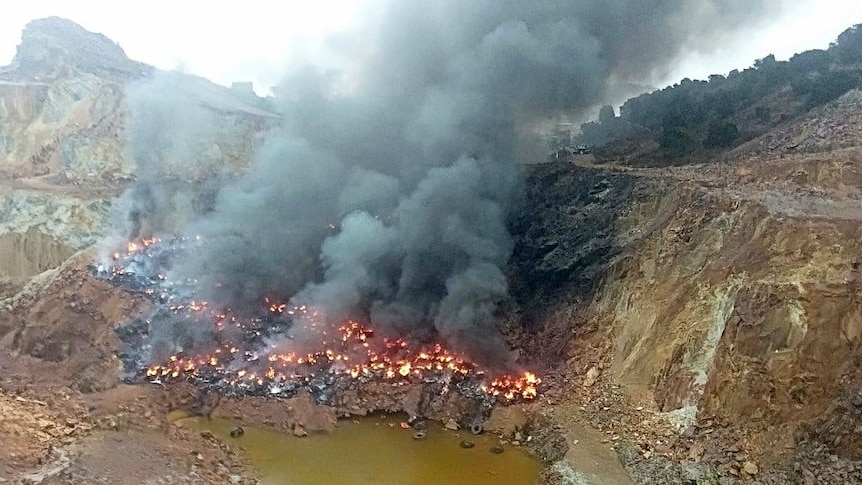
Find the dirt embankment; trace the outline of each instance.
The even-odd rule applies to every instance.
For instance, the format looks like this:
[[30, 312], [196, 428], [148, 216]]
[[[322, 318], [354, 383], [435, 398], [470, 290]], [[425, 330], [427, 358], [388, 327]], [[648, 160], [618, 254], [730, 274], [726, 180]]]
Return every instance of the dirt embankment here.
[[50, 236], [36, 230], [32, 229], [22, 233], [12, 233], [0, 234], [0, 298], [13, 295], [22, 288], [29, 279], [47, 270], [58, 267], [64, 262], [75, 252], [72, 248]]
[[212, 436], [181, 429], [169, 424], [156, 388], [119, 385], [120, 363], [115, 354], [120, 347], [114, 328], [139, 312], [144, 302], [92, 277], [88, 267], [94, 255], [82, 252], [66, 261], [57, 269], [41, 274], [14, 298], [5, 300], [0, 315], [0, 430], [3, 436], [0, 454], [0, 478], [7, 480], [20, 479], [28, 483], [59, 484], [222, 483], [253, 483], [255, 474], [248, 467], [238, 450]]
[[[255, 476], [238, 449], [208, 433], [193, 432], [171, 424], [166, 417], [153, 411], [159, 407], [145, 388], [124, 386], [94, 394], [82, 394], [44, 378], [41, 382], [23, 384], [7, 377], [0, 382], [0, 428], [3, 434], [3, 446], [0, 452], [0, 482], [80, 485], [97, 483], [135, 485], [145, 483], [163, 483], [194, 484], [255, 483]], [[32, 362], [27, 372], [4, 360], [0, 366], [9, 375], [25, 372], [41, 375], [38, 362]]]

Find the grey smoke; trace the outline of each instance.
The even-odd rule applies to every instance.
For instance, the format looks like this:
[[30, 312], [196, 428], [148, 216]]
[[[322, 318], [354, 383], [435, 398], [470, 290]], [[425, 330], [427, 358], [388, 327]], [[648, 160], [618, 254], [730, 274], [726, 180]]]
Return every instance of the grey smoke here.
[[[708, 49], [732, 30], [755, 25], [775, 4], [769, 0], [609, 0], [603, 1], [441, 0], [432, 2], [390, 1], [352, 36], [343, 36], [330, 43], [342, 65], [336, 69], [308, 64], [294, 68], [277, 90], [284, 123], [255, 155], [244, 177], [221, 189], [213, 209], [186, 228], [189, 234], [201, 234], [209, 244], [177, 265], [178, 273], [194, 275], [214, 289], [213, 297], [230, 305], [241, 305], [268, 295], [292, 297], [295, 302], [319, 306], [333, 318], [350, 315], [369, 319], [376, 328], [422, 336], [442, 337], [449, 345], [487, 363], [505, 364], [505, 349], [498, 328], [498, 304], [507, 297], [505, 266], [513, 245], [506, 219], [517, 206], [520, 180], [516, 157], [524, 128], [560, 113], [581, 111], [601, 102], [610, 83], [645, 82], [662, 76], [683, 53]], [[158, 107], [150, 114], [160, 120]]]
[[136, 181], [119, 201], [118, 219], [113, 223], [123, 238], [148, 237], [176, 228], [177, 219], [187, 218], [194, 212], [192, 196], [187, 182], [180, 179], [179, 174], [189, 173], [183, 167], [201, 160], [216, 129], [214, 114], [203, 106], [187, 89], [182, 74], [175, 72], [154, 71], [153, 76], [131, 83], [126, 90], [126, 108], [128, 113], [125, 133], [127, 140], [127, 157], [135, 166]]

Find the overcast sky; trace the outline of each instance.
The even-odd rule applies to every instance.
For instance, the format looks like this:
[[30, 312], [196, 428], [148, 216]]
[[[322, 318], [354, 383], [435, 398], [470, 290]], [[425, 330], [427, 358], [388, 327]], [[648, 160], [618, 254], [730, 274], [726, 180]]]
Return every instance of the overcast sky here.
[[[309, 49], [308, 38], [321, 37], [324, 33], [346, 29], [369, 11], [375, 0], [321, 0], [305, 1], [289, 0], [280, 2], [253, 0], [222, 2], [185, 0], [134, 2], [94, 0], [30, 0], [5, 5], [0, 20], [0, 64], [8, 64], [12, 59], [24, 25], [30, 20], [53, 15], [69, 18], [90, 30], [102, 33], [120, 44], [131, 58], [165, 69], [179, 68], [226, 85], [233, 81], [253, 81], [260, 95], [278, 81], [293, 52]], [[694, 56], [680, 63], [679, 69], [665, 82], [674, 82], [684, 77], [703, 78], [713, 73], [726, 73], [733, 69], [748, 67], [757, 59], [773, 53], [780, 59], [785, 59], [798, 52], [814, 48], [824, 48], [849, 26], [862, 22], [862, 0], [778, 0], [786, 5], [782, 14], [770, 20], [767, 28], [741, 35], [737, 40], [710, 53]]]

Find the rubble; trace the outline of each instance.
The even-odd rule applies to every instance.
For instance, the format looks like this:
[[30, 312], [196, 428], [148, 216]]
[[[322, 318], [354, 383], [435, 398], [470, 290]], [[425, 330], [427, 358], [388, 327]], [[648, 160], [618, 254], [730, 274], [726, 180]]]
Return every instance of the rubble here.
[[304, 437], [308, 436], [308, 434], [302, 426], [298, 424], [295, 424], [292, 432], [293, 436], [298, 437]]
[[742, 465], [742, 470], [746, 473], [753, 476], [753, 475], [757, 475], [759, 471], [759, 469], [755, 463], [751, 461], [745, 461]]
[[521, 407], [517, 406], [511, 406], [507, 407], [497, 407], [492, 410], [488, 419], [484, 422], [484, 426], [488, 431], [502, 436], [509, 437], [515, 436], [520, 431], [524, 430], [528, 421], [528, 417]]
[[592, 366], [587, 372], [584, 379], [583, 386], [588, 387], [593, 386], [596, 382], [600, 374], [598, 367]]

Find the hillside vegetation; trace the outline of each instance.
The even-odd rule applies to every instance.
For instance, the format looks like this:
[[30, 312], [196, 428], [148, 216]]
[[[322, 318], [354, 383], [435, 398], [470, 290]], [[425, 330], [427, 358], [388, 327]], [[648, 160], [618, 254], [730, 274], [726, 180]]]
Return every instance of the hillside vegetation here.
[[734, 70], [726, 76], [713, 75], [707, 80], [684, 79], [678, 84], [630, 99], [621, 106], [619, 116], [614, 116], [611, 107], [603, 107], [599, 120], [582, 125], [578, 142], [594, 145], [598, 161], [620, 161], [637, 165], [677, 165], [705, 159], [738, 146], [802, 115], [817, 107], [832, 102], [852, 89], [862, 87], [862, 23], [846, 30], [825, 50], [811, 50], [796, 55], [786, 61], [779, 61], [772, 55], [759, 60], [751, 67], [742, 71]]

